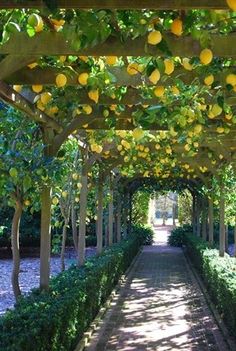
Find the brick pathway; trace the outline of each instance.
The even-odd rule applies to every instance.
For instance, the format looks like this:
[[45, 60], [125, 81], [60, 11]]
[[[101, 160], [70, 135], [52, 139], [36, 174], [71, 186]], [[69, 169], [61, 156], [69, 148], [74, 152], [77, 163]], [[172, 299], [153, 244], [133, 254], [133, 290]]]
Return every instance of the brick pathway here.
[[160, 227], [156, 228], [155, 244], [151, 247], [145, 247], [136, 262], [128, 277], [127, 283], [122, 287], [118, 296], [94, 335], [86, 351], [118, 350], [123, 351], [178, 351], [204, 351], [208, 350], [221, 351], [227, 351], [228, 349], [200, 290], [197, 283], [190, 270], [181, 249], [168, 247], [166, 243], [168, 227]]

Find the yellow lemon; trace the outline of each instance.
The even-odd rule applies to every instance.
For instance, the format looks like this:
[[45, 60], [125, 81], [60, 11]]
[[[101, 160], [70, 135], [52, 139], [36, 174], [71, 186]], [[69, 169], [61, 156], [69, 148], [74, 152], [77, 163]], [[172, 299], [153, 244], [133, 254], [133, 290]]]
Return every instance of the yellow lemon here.
[[53, 205], [57, 205], [59, 202], [58, 198], [56, 197], [55, 196], [52, 200]]
[[172, 86], [171, 89], [173, 94], [175, 95], [179, 95], [180, 93], [179, 89], [175, 86]]
[[217, 130], [216, 128], [217, 133], [221, 134], [224, 133], [224, 128], [222, 127], [217, 127]]
[[185, 70], [192, 71], [193, 69], [193, 67], [190, 63], [190, 59], [188, 58], [183, 58], [182, 60], [182, 64]]
[[213, 54], [211, 50], [206, 48], [207, 49], [203, 49], [201, 52], [199, 58], [200, 56], [200, 60], [202, 64], [206, 65], [210, 64], [213, 58]]
[[129, 63], [129, 65], [127, 67], [127, 73], [130, 75], [135, 75], [139, 73], [139, 64], [134, 62], [135, 63]]
[[207, 76], [204, 78], [204, 81], [205, 85], [211, 86], [213, 84], [214, 80], [214, 76], [212, 74]]
[[236, 11], [236, 0], [226, 0], [226, 1], [228, 5], [231, 10]]
[[165, 90], [164, 86], [157, 86], [154, 90], [154, 95], [157, 97], [162, 97], [164, 95], [165, 91]]
[[58, 74], [56, 77], [56, 83], [57, 87], [58, 87], [60, 88], [65, 86], [67, 82], [67, 77], [63, 74]]
[[169, 59], [165, 59], [164, 61], [165, 69], [165, 73], [168, 75], [172, 74], [174, 70], [175, 66], [174, 68], [174, 64], [173, 60]]
[[228, 74], [226, 77], [226, 83], [231, 85], [234, 86], [236, 85], [236, 74]]
[[152, 45], [156, 45], [160, 43], [162, 40], [162, 35], [160, 31], [153, 31], [149, 33], [148, 36], [148, 40], [147, 38], [148, 44]]
[[52, 96], [50, 92], [45, 92], [41, 94], [40, 98], [43, 105], [47, 105], [50, 101], [52, 98]]
[[13, 85], [13, 89], [17, 92], [18, 92], [18, 93], [22, 91], [22, 85]]
[[44, 25], [42, 18], [40, 18], [40, 22], [34, 27], [35, 32], [38, 33], [42, 31], [43, 31]]
[[97, 88], [96, 90], [92, 90], [88, 92], [88, 94], [89, 98], [95, 102], [96, 103], [98, 103], [99, 97], [99, 92]]
[[149, 77], [150, 82], [154, 84], [157, 84], [158, 80], [159, 82], [160, 77], [160, 73], [158, 69], [155, 69], [151, 74]]
[[171, 27], [171, 32], [177, 36], [181, 36], [183, 31], [183, 23], [181, 19], [176, 19], [172, 22]]
[[88, 115], [92, 113], [92, 107], [89, 105], [84, 105], [83, 107], [83, 111], [86, 112], [84, 113]]
[[89, 74], [85, 72], [83, 73], [82, 73], [78, 76], [78, 80], [79, 84], [81, 84], [83, 86], [87, 85], [88, 77], [89, 79]]
[[213, 115], [214, 114], [216, 116], [220, 115], [222, 113], [222, 109], [218, 104], [214, 104], [212, 107], [211, 111]]
[[117, 62], [117, 58], [118, 60], [117, 56], [107, 56], [105, 60], [106, 64], [111, 65], [115, 65]]
[[133, 131], [133, 137], [135, 140], [139, 140], [143, 138], [144, 134], [144, 132], [142, 128], [135, 128]]
[[197, 124], [194, 128], [194, 133], [196, 134], [200, 134], [203, 128], [201, 124]]
[[43, 86], [41, 85], [32, 85], [32, 89], [35, 93], [39, 93], [43, 90]]

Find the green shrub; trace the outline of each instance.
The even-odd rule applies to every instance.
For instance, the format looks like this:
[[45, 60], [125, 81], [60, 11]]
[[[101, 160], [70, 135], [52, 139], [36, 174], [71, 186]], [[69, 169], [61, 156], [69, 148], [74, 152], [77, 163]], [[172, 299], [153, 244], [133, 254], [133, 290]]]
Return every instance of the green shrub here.
[[219, 312], [222, 316], [232, 335], [236, 336], [236, 260], [227, 254], [223, 258], [219, 256], [218, 250], [210, 247], [208, 243], [197, 237], [192, 235], [185, 235], [185, 243], [188, 255], [195, 266], [200, 273], [215, 304]]
[[80, 268], [72, 267], [51, 280], [50, 285], [50, 291], [46, 293], [41, 293], [36, 289], [28, 296], [21, 299], [14, 310], [8, 312], [0, 320], [0, 351], [72, 351], [80, 338], [98, 312], [101, 306], [105, 301], [118, 281], [122, 273], [126, 270], [137, 253], [140, 246], [146, 242], [146, 238], [150, 236], [150, 229], [144, 228], [142, 233], [140, 226], [136, 230], [134, 226], [132, 234], [128, 239], [107, 249], [98, 257], [92, 257], [86, 262], [85, 266]]
[[188, 225], [182, 225], [184, 226], [174, 228], [171, 232], [168, 238], [168, 244], [171, 246], [182, 247], [184, 243], [185, 235], [187, 233], [191, 232], [192, 230], [192, 226]]
[[152, 229], [152, 228], [147, 225], [141, 226], [143, 225], [136, 225], [132, 227], [132, 233], [135, 233], [133, 234], [138, 235], [143, 245], [152, 245], [153, 243], [154, 233]]

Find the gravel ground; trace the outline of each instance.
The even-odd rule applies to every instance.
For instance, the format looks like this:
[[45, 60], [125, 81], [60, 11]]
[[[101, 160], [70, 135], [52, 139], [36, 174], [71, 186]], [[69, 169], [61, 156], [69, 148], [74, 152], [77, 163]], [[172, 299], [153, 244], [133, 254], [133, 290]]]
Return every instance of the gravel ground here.
[[[0, 315], [3, 315], [7, 309], [14, 307], [14, 296], [12, 290], [11, 281], [12, 259], [1, 259], [0, 262]], [[39, 286], [39, 258], [23, 258], [21, 260], [20, 283], [21, 289], [24, 294], [28, 293], [31, 289]], [[54, 276], [61, 272], [60, 265], [60, 257], [51, 257], [51, 276]], [[68, 268], [71, 264], [76, 262], [75, 250], [68, 249], [66, 253], [66, 268]], [[95, 248], [86, 248], [86, 258], [95, 254]]]

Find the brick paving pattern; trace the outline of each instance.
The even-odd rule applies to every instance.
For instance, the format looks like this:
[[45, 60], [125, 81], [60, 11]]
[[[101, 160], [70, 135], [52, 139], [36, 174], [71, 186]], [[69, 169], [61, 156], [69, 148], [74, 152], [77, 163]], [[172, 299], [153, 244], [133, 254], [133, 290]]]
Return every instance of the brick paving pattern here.
[[166, 241], [170, 227], [158, 227], [156, 229], [154, 245], [145, 247], [133, 267], [124, 286], [122, 286], [116, 299], [97, 330], [92, 337], [90, 344], [85, 351], [110, 351], [114, 350], [125, 351], [173, 351], [177, 350], [186, 351], [192, 350], [197, 351], [227, 351], [228, 347], [208, 307], [204, 297], [188, 265], [181, 249], [168, 247]]

